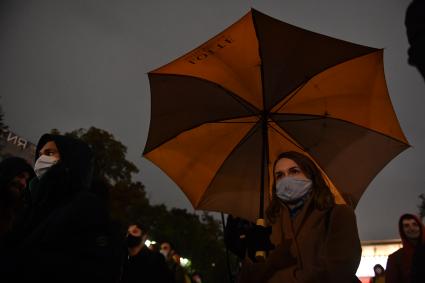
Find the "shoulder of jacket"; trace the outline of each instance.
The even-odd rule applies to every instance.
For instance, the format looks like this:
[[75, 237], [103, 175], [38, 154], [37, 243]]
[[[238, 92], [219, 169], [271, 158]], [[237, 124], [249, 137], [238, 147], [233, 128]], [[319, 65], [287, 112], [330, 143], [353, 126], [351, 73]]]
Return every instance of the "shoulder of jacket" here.
[[328, 210], [327, 223], [331, 223], [339, 225], [345, 223], [356, 223], [356, 216], [353, 209], [349, 206], [344, 204], [336, 204], [336, 205]]
[[332, 208], [330, 209], [332, 213], [349, 214], [355, 215], [354, 209], [352, 207], [345, 204], [337, 204]]
[[403, 252], [403, 248], [401, 248], [397, 250], [392, 253], [388, 256], [388, 259], [393, 258], [399, 257]]

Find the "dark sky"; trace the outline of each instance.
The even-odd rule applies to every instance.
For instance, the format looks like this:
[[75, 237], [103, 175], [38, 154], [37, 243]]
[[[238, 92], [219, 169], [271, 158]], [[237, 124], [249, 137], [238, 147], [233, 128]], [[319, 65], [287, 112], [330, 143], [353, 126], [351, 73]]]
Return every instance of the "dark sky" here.
[[147, 136], [150, 113], [150, 96], [147, 72], [165, 64], [196, 47], [242, 17], [252, 7], [271, 16], [300, 27], [341, 39], [378, 48], [385, 48], [384, 65], [389, 92], [401, 125], [412, 147], [393, 160], [373, 181], [356, 209], [361, 240], [397, 238], [397, 223], [399, 215], [405, 212], [417, 213], [418, 195], [425, 192], [425, 83], [416, 70], [407, 64], [407, 42], [404, 24], [404, 16], [409, 0], [299, 0], [259, 1], [223, 0], [209, 1], [191, 0], [149, 1], [39, 0], [35, 1], [3, 0], [0, 5], [0, 99], [6, 122], [14, 132], [36, 143], [41, 134], [55, 128], [65, 131], [93, 126], [107, 130], [128, 147], [128, 158], [139, 166], [141, 173], [136, 178], [143, 181], [153, 203], [163, 202], [169, 206], [193, 209], [184, 195], [170, 179], [141, 155]]

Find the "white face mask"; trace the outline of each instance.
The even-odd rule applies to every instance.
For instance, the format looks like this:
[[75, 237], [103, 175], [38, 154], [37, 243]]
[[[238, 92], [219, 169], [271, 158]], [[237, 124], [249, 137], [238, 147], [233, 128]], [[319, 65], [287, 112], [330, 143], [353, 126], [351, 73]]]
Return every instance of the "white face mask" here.
[[166, 259], [168, 256], [168, 254], [169, 252], [165, 250], [160, 250], [160, 252]]
[[41, 155], [37, 160], [34, 166], [34, 169], [35, 173], [39, 179], [54, 165], [59, 161], [59, 159], [53, 156]]
[[308, 179], [299, 179], [292, 177], [284, 177], [277, 182], [276, 187], [276, 194], [278, 198], [285, 202], [295, 202], [299, 200], [309, 193], [311, 189], [312, 185], [312, 181]]

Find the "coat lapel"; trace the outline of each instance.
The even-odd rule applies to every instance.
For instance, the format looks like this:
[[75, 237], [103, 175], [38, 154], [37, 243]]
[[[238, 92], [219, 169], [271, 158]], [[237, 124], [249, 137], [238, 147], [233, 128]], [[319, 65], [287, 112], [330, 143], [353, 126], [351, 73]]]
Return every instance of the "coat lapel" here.
[[306, 201], [303, 206], [298, 215], [297, 214], [294, 220], [293, 218], [293, 227], [294, 237], [297, 237], [301, 229], [304, 225], [310, 214], [313, 209], [312, 201], [312, 197], [310, 195]]

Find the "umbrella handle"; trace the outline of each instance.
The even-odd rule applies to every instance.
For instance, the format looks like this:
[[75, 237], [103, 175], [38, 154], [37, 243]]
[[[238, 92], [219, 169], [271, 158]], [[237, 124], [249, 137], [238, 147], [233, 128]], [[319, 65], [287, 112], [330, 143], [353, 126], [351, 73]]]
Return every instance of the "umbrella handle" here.
[[[262, 250], [260, 250], [255, 252], [255, 257], [259, 263], [265, 261], [266, 255], [266, 251]], [[256, 225], [264, 227], [266, 226], [265, 224], [265, 220], [262, 218], [258, 218], [256, 221]]]

